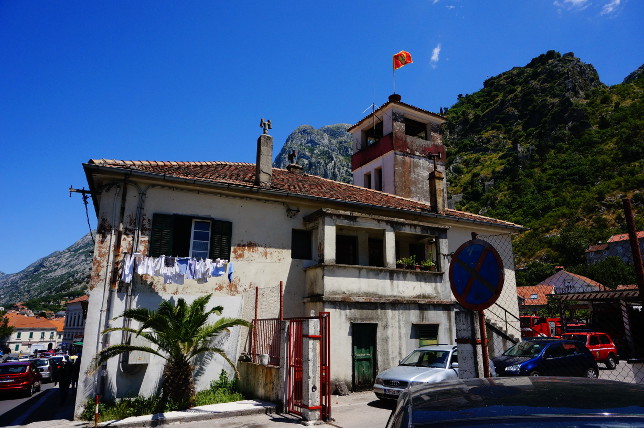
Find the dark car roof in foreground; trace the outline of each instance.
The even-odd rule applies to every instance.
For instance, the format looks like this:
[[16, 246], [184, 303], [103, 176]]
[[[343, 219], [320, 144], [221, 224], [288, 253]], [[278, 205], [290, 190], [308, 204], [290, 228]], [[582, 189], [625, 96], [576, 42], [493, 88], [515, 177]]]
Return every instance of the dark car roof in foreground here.
[[403, 401], [411, 399], [413, 410], [412, 418], [413, 426], [459, 424], [489, 424], [503, 422], [523, 423], [532, 425], [538, 420], [582, 417], [605, 418], [632, 415], [637, 419], [637, 423], [644, 423], [644, 385], [596, 379], [551, 377], [515, 377], [507, 378], [468, 379], [421, 385], [408, 389], [399, 399], [397, 411]]

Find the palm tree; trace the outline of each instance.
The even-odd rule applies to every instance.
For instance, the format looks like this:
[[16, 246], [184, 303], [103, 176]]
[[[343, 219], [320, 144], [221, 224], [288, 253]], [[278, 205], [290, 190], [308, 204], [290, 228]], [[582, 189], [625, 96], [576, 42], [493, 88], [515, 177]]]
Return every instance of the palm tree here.
[[237, 326], [251, 326], [249, 322], [236, 318], [221, 318], [213, 324], [206, 324], [210, 314], [220, 315], [224, 307], [218, 306], [206, 311], [205, 308], [212, 295], [197, 298], [192, 304], [187, 304], [183, 298], [179, 298], [175, 304], [169, 301], [163, 301], [156, 311], [142, 308], [127, 309], [117, 318], [124, 317], [141, 322], [139, 329], [124, 327], [109, 328], [103, 331], [103, 335], [113, 331], [128, 332], [144, 338], [157, 347], [122, 344], [111, 345], [99, 352], [95, 358], [93, 366], [95, 369], [112, 357], [128, 352], [137, 351], [147, 352], [165, 359], [162, 382], [162, 402], [172, 402], [180, 408], [194, 407], [195, 402], [194, 363], [196, 357], [202, 354], [209, 356], [217, 354], [224, 358], [233, 368], [237, 376], [239, 375], [234, 363], [230, 360], [223, 350], [213, 345], [213, 339], [230, 328]]

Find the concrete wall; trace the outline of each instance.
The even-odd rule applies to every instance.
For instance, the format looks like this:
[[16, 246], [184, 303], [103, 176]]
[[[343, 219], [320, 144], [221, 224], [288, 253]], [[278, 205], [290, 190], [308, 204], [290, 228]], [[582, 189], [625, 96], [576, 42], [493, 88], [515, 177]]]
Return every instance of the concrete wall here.
[[281, 402], [280, 394], [279, 367], [275, 366], [267, 366], [256, 364], [249, 362], [239, 362], [237, 366], [240, 374], [240, 388], [245, 397], [269, 401], [276, 403]]

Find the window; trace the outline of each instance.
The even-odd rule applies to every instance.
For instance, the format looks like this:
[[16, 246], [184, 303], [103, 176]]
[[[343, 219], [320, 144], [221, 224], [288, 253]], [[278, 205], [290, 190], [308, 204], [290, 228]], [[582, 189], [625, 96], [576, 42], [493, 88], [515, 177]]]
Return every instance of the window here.
[[590, 346], [594, 346], [599, 345], [599, 340], [597, 336], [593, 335], [591, 335], [588, 343]]
[[427, 128], [426, 124], [410, 119], [405, 118], [405, 134], [409, 136], [416, 137], [427, 141]]
[[371, 127], [365, 130], [365, 136], [366, 146], [370, 146], [377, 143], [381, 139], [383, 135], [383, 125], [382, 121], [377, 123], [374, 123]]
[[599, 340], [601, 344], [611, 344], [610, 338], [606, 335], [599, 335]]
[[368, 238], [369, 265], [369, 266], [384, 267], [384, 243], [383, 239], [377, 238]]
[[182, 257], [192, 256], [197, 258], [230, 259], [232, 227], [231, 222], [205, 218], [197, 218], [189, 216], [163, 214], [155, 213], [153, 217], [149, 255], [153, 257], [164, 255]]
[[42, 332], [41, 333], [40, 339], [43, 340], [45, 339], [45, 333], [44, 331]]
[[21, 332], [17, 332], [16, 339], [20, 339], [21, 337]]
[[50, 340], [53, 339], [54, 339], [55, 334], [54, 332], [50, 332]]
[[20, 345], [16, 344], [14, 350], [15, 352], [19, 351], [19, 346]]
[[354, 265], [358, 264], [358, 260], [357, 253], [358, 247], [357, 236], [341, 235], [336, 235], [336, 263], [341, 264], [347, 264]]
[[33, 332], [29, 332], [29, 339], [33, 339]]
[[311, 231], [294, 229], [292, 231], [291, 251], [291, 255], [292, 259], [301, 259], [308, 260], [312, 259], [312, 236]]
[[538, 297], [538, 295], [536, 294], [531, 294], [530, 297], [530, 299], [537, 299]]
[[364, 174], [364, 187], [367, 188], [371, 189], [371, 173], [368, 173]]
[[435, 324], [412, 324], [412, 339], [418, 339], [418, 346], [434, 345], [438, 345], [438, 329], [439, 325]]
[[376, 168], [374, 172], [374, 188], [375, 190], [382, 191], [383, 187], [382, 186], [382, 168]]

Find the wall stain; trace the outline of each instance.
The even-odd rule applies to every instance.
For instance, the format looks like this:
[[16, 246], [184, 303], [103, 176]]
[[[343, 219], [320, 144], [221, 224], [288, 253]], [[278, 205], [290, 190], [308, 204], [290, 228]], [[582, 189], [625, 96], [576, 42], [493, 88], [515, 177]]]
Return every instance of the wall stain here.
[[233, 248], [232, 253], [235, 259], [240, 260], [244, 258], [255, 254], [259, 254], [268, 260], [269, 252], [267, 248], [259, 245], [259, 244], [250, 241], [245, 243], [241, 243]]

